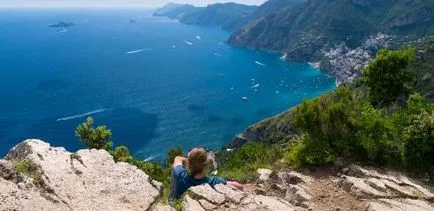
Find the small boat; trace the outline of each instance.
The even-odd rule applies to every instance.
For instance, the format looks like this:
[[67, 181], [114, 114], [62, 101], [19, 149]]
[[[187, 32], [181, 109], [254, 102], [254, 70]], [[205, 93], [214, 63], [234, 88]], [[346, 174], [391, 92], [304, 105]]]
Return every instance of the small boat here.
[[255, 89], [259, 87], [260, 85], [261, 84], [256, 84], [250, 87], [253, 89]]

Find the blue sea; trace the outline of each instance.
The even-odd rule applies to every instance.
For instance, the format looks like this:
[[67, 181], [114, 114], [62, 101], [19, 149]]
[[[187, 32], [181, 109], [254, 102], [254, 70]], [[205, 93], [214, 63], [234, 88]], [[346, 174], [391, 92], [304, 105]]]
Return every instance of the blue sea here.
[[[281, 55], [232, 47], [224, 43], [231, 34], [216, 27], [186, 25], [161, 17], [153, 17], [150, 11], [134, 9], [50, 9], [8, 10], [0, 10], [0, 156], [5, 155], [11, 147], [26, 139], [33, 138], [43, 139], [55, 146], [63, 146], [67, 149], [73, 151], [83, 147], [74, 133], [76, 126], [91, 115], [95, 120], [95, 125], [104, 124], [112, 130], [115, 145], [127, 145], [136, 156], [143, 158], [153, 157], [157, 160], [163, 159], [168, 148], [182, 146], [185, 151], [193, 147], [201, 146], [217, 150], [248, 126], [260, 120], [277, 114], [299, 103], [303, 100], [312, 98], [335, 88], [335, 79], [304, 63], [285, 62], [280, 59]], [[74, 26], [66, 28], [48, 27], [61, 21], [74, 22]]]

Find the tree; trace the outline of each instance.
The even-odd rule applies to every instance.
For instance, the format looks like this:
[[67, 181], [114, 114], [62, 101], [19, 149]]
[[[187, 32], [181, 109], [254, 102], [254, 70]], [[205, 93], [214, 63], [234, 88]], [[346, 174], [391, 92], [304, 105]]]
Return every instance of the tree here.
[[101, 149], [105, 149], [108, 151], [110, 151], [112, 147], [111, 134], [111, 130], [107, 129], [108, 128], [104, 125], [99, 126], [96, 128], [93, 127], [93, 118], [88, 116], [87, 120], [78, 126], [75, 131], [75, 135], [89, 148]]
[[377, 56], [364, 70], [361, 80], [362, 84], [367, 86], [369, 89], [369, 97], [372, 104], [379, 107], [387, 107], [397, 100], [398, 97], [409, 94], [411, 89], [411, 84], [413, 77], [409, 67], [415, 60], [415, 53], [414, 49], [410, 49], [393, 51], [387, 49], [383, 49], [378, 52]]

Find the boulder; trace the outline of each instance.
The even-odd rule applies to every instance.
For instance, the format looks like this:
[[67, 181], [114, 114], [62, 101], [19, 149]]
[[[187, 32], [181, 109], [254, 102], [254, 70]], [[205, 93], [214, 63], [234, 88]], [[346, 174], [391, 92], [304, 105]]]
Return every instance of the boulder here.
[[235, 203], [239, 204], [241, 201], [246, 195], [246, 194], [241, 191], [237, 190], [234, 189], [226, 185], [220, 184], [219, 184], [215, 186], [215, 190], [220, 193], [224, 194], [226, 198]]
[[208, 201], [214, 204], [221, 204], [225, 202], [225, 196], [222, 194], [214, 190], [210, 185], [206, 184], [204, 185], [195, 186], [188, 189], [194, 195], [194, 197], [206, 199]]
[[198, 202], [194, 200], [190, 197], [187, 195], [186, 197], [185, 195], [183, 202], [183, 206], [182, 210], [185, 211], [205, 211], [205, 210]]
[[339, 181], [338, 180], [338, 185], [340, 186], [346, 191], [354, 196], [358, 198], [384, 198], [389, 196], [389, 194], [387, 193], [381, 192], [378, 190], [365, 183], [365, 179], [358, 178], [354, 177], [351, 177], [343, 175]]
[[374, 178], [369, 178], [364, 181], [364, 182], [370, 186], [382, 192], [386, 192], [387, 191], [387, 187], [385, 185], [381, 180]]
[[397, 195], [404, 197], [415, 198], [421, 198], [423, 197], [423, 193], [422, 193], [416, 189], [411, 186], [402, 185], [404, 186], [402, 186], [388, 180], [382, 179], [381, 181], [384, 183], [387, 188]]
[[268, 169], [262, 169], [262, 168], [257, 170], [258, 178], [259, 181], [262, 182], [268, 181], [270, 179], [270, 175], [274, 172], [272, 170]]
[[395, 200], [389, 199], [380, 199], [378, 200], [372, 201], [368, 203], [368, 211], [430, 211], [434, 210], [434, 207], [433, 207], [424, 201], [420, 200], [408, 199]]
[[211, 203], [204, 199], [202, 199], [198, 200], [198, 201], [202, 207], [206, 210], [213, 210], [217, 208], [217, 206]]
[[[123, 162], [115, 163], [111, 155], [106, 150], [80, 150], [76, 153], [71, 153], [62, 148], [51, 147], [48, 143], [38, 140], [27, 140], [13, 147], [2, 162], [2, 167], [10, 165], [5, 163], [24, 162], [29, 166], [23, 169], [27, 172], [19, 174], [28, 179], [12, 180], [1, 179], [0, 183], [1, 187], [0, 200], [7, 202], [0, 204], [0, 210], [16, 208], [19, 210], [23, 208], [33, 210], [39, 210], [49, 208], [57, 210], [144, 210], [149, 209], [160, 194], [157, 188], [152, 185], [149, 176], [142, 171], [131, 165]], [[28, 186], [31, 182], [35, 186]]]
[[290, 211], [294, 210], [293, 206], [287, 202], [283, 200], [276, 197], [271, 197], [267, 196], [257, 195], [254, 199], [257, 205], [261, 207], [263, 211], [264, 210], [277, 211], [281, 211], [285, 210], [286, 211]]
[[285, 198], [287, 200], [291, 203], [297, 206], [299, 206], [306, 202], [307, 202], [313, 199], [312, 195], [309, 194], [306, 190], [299, 186], [295, 185], [290, 185], [286, 193]]
[[274, 181], [278, 183], [288, 185], [292, 184], [295, 185], [300, 183], [307, 184], [311, 183], [313, 180], [311, 177], [303, 175], [303, 174], [296, 172], [292, 171], [290, 172], [279, 172], [275, 174], [272, 174], [271, 177], [273, 180]]

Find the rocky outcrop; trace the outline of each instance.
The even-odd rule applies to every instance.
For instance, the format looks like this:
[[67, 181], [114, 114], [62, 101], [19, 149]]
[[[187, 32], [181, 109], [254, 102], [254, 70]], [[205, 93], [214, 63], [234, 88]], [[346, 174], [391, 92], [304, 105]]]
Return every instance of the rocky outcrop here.
[[[14, 147], [0, 163], [0, 210], [43, 210], [47, 209], [54, 210], [147, 210], [153, 205], [160, 194], [161, 185], [152, 182], [148, 175], [135, 167], [123, 162], [115, 163], [111, 155], [104, 150], [80, 150], [75, 153], [71, 153], [60, 147], [52, 147], [47, 143], [37, 140], [27, 140]], [[160, 205], [157, 210], [162, 210]]]
[[416, 180], [410, 178], [399, 172], [387, 171], [354, 165], [350, 165], [337, 174], [324, 169], [308, 174], [304, 174], [293, 171], [286, 171], [278, 172], [262, 169], [258, 171], [258, 181], [256, 185], [252, 187], [252, 192], [260, 193], [268, 197], [277, 197], [278, 200], [282, 200], [296, 210], [374, 210], [378, 211], [389, 210], [419, 210], [423, 211], [434, 210], [433, 204], [434, 200], [433, 196], [434, 192], [433, 188]]
[[272, 196], [257, 195], [253, 193], [245, 192], [233, 189], [227, 186], [220, 184], [213, 189], [208, 185], [198, 186], [190, 188], [183, 200], [183, 210], [189, 211], [204, 210], [265, 210], [280, 211], [285, 210], [289, 211], [294, 210], [294, 206], [285, 200], [278, 197]]
[[[132, 210], [175, 211], [173, 207], [160, 203], [158, 199], [161, 193], [161, 183], [152, 180], [145, 173], [133, 166], [122, 162], [115, 163], [110, 154], [103, 150], [80, 150], [75, 153], [71, 153], [60, 147], [52, 147], [47, 143], [37, 140], [27, 140], [13, 147], [4, 159], [0, 160], [0, 210]], [[206, 185], [192, 187], [186, 192], [181, 200], [182, 204], [182, 210], [189, 211], [212, 210], [273, 210], [277, 211], [306, 210], [368, 210], [372, 211], [395, 210], [416, 210], [425, 211], [434, 210], [434, 189], [421, 182], [412, 179], [399, 172], [387, 171], [354, 165], [350, 165], [337, 174], [322, 170], [308, 174], [292, 171], [283, 171], [277, 172], [267, 169], [259, 169], [256, 184], [246, 184], [243, 192], [221, 184], [214, 187]]]

